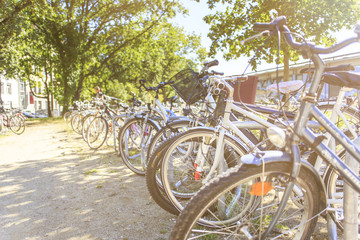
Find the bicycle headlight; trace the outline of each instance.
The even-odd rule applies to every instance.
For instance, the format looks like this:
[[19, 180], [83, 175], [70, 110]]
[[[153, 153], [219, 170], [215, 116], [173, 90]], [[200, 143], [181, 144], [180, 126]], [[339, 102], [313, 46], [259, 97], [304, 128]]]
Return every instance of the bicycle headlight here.
[[267, 128], [267, 133], [268, 137], [272, 144], [274, 144], [276, 147], [281, 148], [285, 147], [286, 143], [286, 137], [285, 132], [281, 129], [277, 127], [269, 127], [271, 128]]

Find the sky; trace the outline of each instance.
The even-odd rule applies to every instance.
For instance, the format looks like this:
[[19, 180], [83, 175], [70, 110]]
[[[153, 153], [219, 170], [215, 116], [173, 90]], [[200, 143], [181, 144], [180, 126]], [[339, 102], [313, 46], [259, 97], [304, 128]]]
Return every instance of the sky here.
[[[201, 36], [201, 40], [203, 47], [209, 50], [211, 44], [211, 40], [207, 36], [209, 30], [209, 26], [203, 21], [203, 17], [213, 12], [207, 7], [206, 1], [202, 0], [199, 3], [192, 0], [180, 0], [183, 4], [189, 11], [188, 16], [177, 16], [173, 21], [180, 26], [184, 27], [185, 31], [190, 32], [194, 32]], [[248, 63], [249, 58], [245, 57], [240, 57], [240, 58], [227, 61], [223, 58], [221, 53], [218, 53], [215, 58], [219, 60], [219, 66], [212, 68], [213, 70], [226, 73], [224, 75], [238, 75], [243, 73]], [[334, 33], [338, 41], [340, 41], [355, 35], [352, 30], [344, 30], [338, 33]], [[335, 56], [343, 54], [350, 53], [356, 51], [360, 51], [360, 46], [354, 48], [354, 43], [346, 48], [333, 54], [331, 56]], [[259, 70], [265, 69], [276, 66], [273, 64], [263, 64], [257, 68]], [[250, 67], [246, 73], [252, 72]], [[211, 58], [206, 60], [212, 60]], [[326, 57], [330, 56], [329, 54]]]

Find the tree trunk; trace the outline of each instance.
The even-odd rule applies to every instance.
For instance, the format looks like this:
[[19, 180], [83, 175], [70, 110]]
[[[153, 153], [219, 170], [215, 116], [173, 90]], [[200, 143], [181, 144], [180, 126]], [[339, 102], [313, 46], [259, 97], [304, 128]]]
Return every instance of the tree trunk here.
[[47, 94], [47, 105], [48, 113], [48, 117], [53, 117], [51, 107], [51, 103], [50, 94]]
[[64, 77], [63, 81], [64, 91], [63, 102], [62, 100], [63, 104], [62, 103], [63, 107], [62, 115], [66, 113], [69, 109], [69, 103], [70, 97], [69, 86], [67, 82], [68, 75], [67, 73]]
[[82, 76], [80, 77], [76, 91], [73, 97], [73, 102], [81, 100], [80, 99], [80, 97], [82, 92], [84, 77], [83, 79], [83, 74], [81, 74]]
[[81, 93], [82, 93], [84, 78], [85, 78], [84, 73], [84, 60], [82, 60], [80, 76], [77, 87], [76, 91], [73, 97], [73, 102], [81, 100], [80, 99]]
[[46, 78], [45, 85], [46, 91], [47, 107], [48, 117], [53, 117], [52, 115], [50, 97], [50, 92], [47, 81], [47, 76]]

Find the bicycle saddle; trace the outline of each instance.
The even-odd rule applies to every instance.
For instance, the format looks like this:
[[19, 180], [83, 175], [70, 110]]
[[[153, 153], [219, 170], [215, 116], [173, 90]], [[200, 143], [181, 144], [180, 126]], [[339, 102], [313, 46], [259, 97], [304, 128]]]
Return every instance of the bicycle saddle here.
[[276, 83], [269, 85], [266, 90], [272, 92], [277, 93], [277, 88], [279, 84], [279, 89], [280, 93], [285, 94], [295, 92], [299, 90], [303, 87], [304, 83], [303, 81], [299, 80], [291, 80], [293, 81], [281, 82], [277, 85]]
[[333, 71], [331, 72], [325, 72], [323, 75], [323, 81], [329, 84], [338, 86], [342, 87], [346, 87], [353, 88], [360, 90], [360, 73], [356, 72], [342, 71]]

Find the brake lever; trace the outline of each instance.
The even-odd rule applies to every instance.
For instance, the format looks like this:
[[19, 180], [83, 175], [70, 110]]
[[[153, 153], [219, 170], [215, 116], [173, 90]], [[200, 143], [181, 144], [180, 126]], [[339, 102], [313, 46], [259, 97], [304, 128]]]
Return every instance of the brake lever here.
[[241, 45], [245, 45], [246, 42], [256, 39], [261, 37], [270, 36], [270, 31], [268, 30], [266, 30], [260, 33], [249, 37], [245, 39], [240, 42]]

